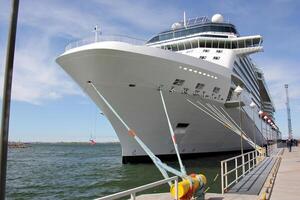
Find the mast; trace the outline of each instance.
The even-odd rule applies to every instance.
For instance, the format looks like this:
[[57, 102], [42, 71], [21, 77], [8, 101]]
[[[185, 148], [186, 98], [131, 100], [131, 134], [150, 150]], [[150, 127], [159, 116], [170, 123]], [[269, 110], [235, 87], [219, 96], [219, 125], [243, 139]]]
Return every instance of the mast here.
[[290, 108], [289, 101], [288, 88], [288, 84], [285, 84], [286, 96], [286, 103], [287, 109], [288, 125], [288, 135], [289, 139], [292, 139], [293, 137], [292, 130], [291, 119]]
[[98, 42], [99, 36], [100, 34], [101, 36], [101, 29], [97, 26], [99, 25], [95, 25], [93, 32], [95, 33], [95, 42]]
[[184, 17], [183, 21], [185, 29], [186, 27], [187, 29], [186, 18], [186, 14], [184, 10], [184, 16], [182, 17]]

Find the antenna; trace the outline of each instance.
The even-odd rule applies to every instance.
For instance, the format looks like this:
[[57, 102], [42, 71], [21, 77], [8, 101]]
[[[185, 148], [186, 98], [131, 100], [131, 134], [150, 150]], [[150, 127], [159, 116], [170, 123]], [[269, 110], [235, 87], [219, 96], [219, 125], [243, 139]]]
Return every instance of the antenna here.
[[184, 15], [183, 18], [184, 16], [183, 22], [184, 20], [184, 27], [187, 28], [186, 19], [186, 14], [184, 10]]
[[290, 108], [289, 101], [288, 88], [288, 84], [283, 85], [285, 86], [286, 92], [286, 104], [287, 108], [288, 124], [288, 133], [289, 139], [292, 139], [293, 137], [292, 130], [291, 119]]
[[95, 42], [98, 42], [98, 36], [102, 34], [102, 32], [100, 28], [99, 29], [98, 25], [95, 25], [94, 29], [95, 30], [91, 31], [95, 33]]

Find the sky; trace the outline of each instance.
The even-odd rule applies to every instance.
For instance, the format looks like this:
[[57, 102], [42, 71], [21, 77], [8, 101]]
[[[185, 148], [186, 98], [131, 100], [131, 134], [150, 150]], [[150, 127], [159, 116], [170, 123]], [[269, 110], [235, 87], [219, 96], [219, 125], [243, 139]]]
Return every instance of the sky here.
[[[200, 16], [211, 16], [216, 13], [221, 13], [225, 19], [236, 25], [240, 35], [252, 35], [259, 34], [264, 37], [264, 52], [250, 56], [263, 71], [276, 108], [276, 121], [283, 135], [287, 135], [287, 120], [284, 84], [289, 84], [290, 104], [294, 137], [300, 138], [300, 65], [300, 42], [299, 38], [300, 32], [300, 0], [254, 0], [250, 1], [234, 0], [145, 0], [36, 0], [20, 0], [13, 82], [10, 126], [9, 141], [38, 142], [72, 142], [87, 141], [92, 137], [99, 142], [118, 141], [117, 137], [111, 125], [96, 106], [55, 62], [56, 57], [64, 52], [65, 46], [70, 42], [93, 36], [92, 30], [96, 24], [101, 27], [103, 35], [121, 34], [146, 40], [157, 33], [170, 27], [174, 22], [182, 20], [184, 10], [188, 18]], [[10, 0], [0, 0], [0, 91], [2, 96], [3, 80], [3, 70], [5, 61], [8, 26], [11, 5]]]

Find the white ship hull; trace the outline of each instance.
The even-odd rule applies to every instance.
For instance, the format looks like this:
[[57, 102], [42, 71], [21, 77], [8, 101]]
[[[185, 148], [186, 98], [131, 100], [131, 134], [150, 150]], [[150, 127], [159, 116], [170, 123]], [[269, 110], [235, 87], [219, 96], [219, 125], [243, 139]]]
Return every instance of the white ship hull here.
[[[240, 137], [200, 110], [187, 101], [187, 98], [195, 103], [199, 101], [212, 104], [225, 109], [237, 123], [240, 123], [239, 108], [225, 108], [224, 104], [229, 91], [231, 80], [231, 71], [225, 67], [188, 56], [156, 48], [143, 46], [136, 46], [118, 42], [101, 42], [80, 47], [67, 51], [56, 60], [63, 68], [81, 87], [98, 106], [109, 120], [116, 132], [122, 147], [122, 155], [125, 162], [134, 160], [137, 156], [145, 156], [146, 154], [133, 138], [129, 136], [127, 130], [108, 108], [93, 88], [87, 82], [92, 81], [96, 88], [109, 102], [129, 126], [157, 156], [175, 155], [175, 152], [159, 92], [157, 88], [161, 85], [172, 126], [175, 131], [179, 150], [182, 155], [217, 152], [237, 151], [241, 149]], [[262, 144], [266, 142], [261, 133], [261, 122], [257, 114], [254, 115], [255, 127], [252, 120], [252, 111], [245, 106], [242, 110], [242, 127], [249, 137], [256, 140], [257, 144]], [[213, 91], [213, 87], [219, 87], [220, 91], [216, 97], [210, 92], [194, 96], [193, 89], [198, 82], [204, 83], [207, 91]], [[184, 95], [180, 86], [176, 87], [174, 92], [168, 92], [176, 78], [185, 80], [185, 87], [190, 89]], [[210, 74], [217, 79], [188, 71], [182, 69], [186, 68]], [[177, 124], [188, 124], [187, 128], [176, 129]], [[250, 145], [244, 141], [243, 149], [251, 149]]]

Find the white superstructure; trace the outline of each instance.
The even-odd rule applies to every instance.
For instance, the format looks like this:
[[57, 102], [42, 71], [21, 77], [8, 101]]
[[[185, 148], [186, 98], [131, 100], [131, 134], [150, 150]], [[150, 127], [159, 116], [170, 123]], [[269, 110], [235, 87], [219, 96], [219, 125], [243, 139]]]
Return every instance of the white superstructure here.
[[[136, 40], [119, 36], [110, 37], [100, 36], [93, 41], [85, 40], [70, 44], [65, 52], [56, 60], [62, 67], [81, 87], [100, 108], [113, 126], [121, 142], [123, 161], [138, 161], [146, 154], [133, 139], [129, 137], [126, 129], [107, 107], [97, 93], [100, 92], [110, 103], [118, 113], [154, 153], [162, 157], [176, 154], [174, 148], [170, 134], [159, 91], [161, 89], [164, 96], [171, 123], [175, 133], [180, 153], [184, 155], [194, 155], [203, 153], [235, 151], [241, 149], [240, 137], [194, 106], [189, 101], [209, 106], [210, 105], [225, 110], [235, 122], [241, 126], [244, 132], [258, 144], [262, 145], [276, 138], [277, 126], [268, 127], [257, 111], [263, 110], [263, 116], [268, 115], [274, 124], [273, 114], [275, 110], [265, 83], [263, 73], [252, 61], [249, 55], [263, 50], [261, 35], [247, 36], [240, 36], [232, 24], [223, 22], [223, 16], [218, 14], [213, 16], [211, 21], [206, 17], [202, 17], [174, 23], [170, 29], [155, 36], [144, 44], [138, 45]], [[233, 91], [238, 85], [244, 89], [241, 95], [237, 96]], [[250, 149], [248, 143], [244, 142], [243, 149]], [[89, 81], [93, 82], [95, 88], [90, 87]], [[252, 101], [256, 106], [249, 107]]]

